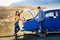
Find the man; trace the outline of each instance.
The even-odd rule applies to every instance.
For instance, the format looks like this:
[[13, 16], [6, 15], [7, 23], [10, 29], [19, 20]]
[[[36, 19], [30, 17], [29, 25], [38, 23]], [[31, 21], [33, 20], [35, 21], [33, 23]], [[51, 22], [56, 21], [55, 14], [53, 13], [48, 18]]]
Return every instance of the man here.
[[[39, 27], [39, 29], [37, 35], [42, 37], [45, 36], [44, 30], [43, 32], [42, 29], [43, 31], [42, 27], [42, 23], [44, 19], [44, 15], [43, 11], [41, 7], [37, 7], [38, 11], [37, 16], [36, 14], [35, 18], [38, 17]], [[40, 33], [41, 33], [41, 34], [40, 35]]]

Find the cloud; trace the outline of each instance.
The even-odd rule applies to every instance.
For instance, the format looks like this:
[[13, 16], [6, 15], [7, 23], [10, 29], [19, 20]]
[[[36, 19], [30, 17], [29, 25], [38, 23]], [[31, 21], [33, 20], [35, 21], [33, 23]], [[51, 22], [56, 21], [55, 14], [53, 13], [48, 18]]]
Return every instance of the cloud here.
[[0, 6], [8, 6], [14, 2], [22, 1], [20, 0], [0, 0]]

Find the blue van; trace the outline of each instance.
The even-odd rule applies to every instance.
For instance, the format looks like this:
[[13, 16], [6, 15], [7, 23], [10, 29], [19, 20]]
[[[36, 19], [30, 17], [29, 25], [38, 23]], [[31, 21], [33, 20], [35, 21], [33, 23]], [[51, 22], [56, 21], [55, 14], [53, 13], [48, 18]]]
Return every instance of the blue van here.
[[60, 33], [60, 9], [50, 9], [52, 10], [48, 10], [44, 11], [45, 15], [45, 19], [43, 23], [42, 24], [42, 28], [47, 29], [48, 32], [46, 33]]
[[[45, 31], [47, 33], [45, 34], [50, 33], [60, 33], [60, 9], [51, 9], [47, 10], [43, 10], [45, 15], [45, 19], [42, 24], [43, 31]], [[28, 20], [24, 22], [24, 26], [23, 27], [25, 31], [32, 31], [33, 32], [39, 29], [39, 24], [37, 20], [33, 19], [34, 17], [32, 19], [28, 19]]]

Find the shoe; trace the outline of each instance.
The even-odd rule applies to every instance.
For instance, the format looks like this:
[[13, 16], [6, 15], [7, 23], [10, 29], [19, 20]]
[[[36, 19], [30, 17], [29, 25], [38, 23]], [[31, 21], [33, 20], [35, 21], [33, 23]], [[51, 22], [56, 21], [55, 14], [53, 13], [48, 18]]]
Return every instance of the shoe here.
[[24, 31], [24, 29], [20, 29], [20, 31]]
[[45, 37], [47, 35], [43, 34], [40, 34], [40, 37]]

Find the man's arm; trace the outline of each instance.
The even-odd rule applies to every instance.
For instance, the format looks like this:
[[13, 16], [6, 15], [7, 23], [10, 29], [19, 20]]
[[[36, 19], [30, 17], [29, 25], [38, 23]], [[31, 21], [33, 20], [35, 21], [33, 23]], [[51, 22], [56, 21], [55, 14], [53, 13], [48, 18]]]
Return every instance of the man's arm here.
[[38, 12], [37, 15], [33, 18], [35, 19], [39, 14]]

